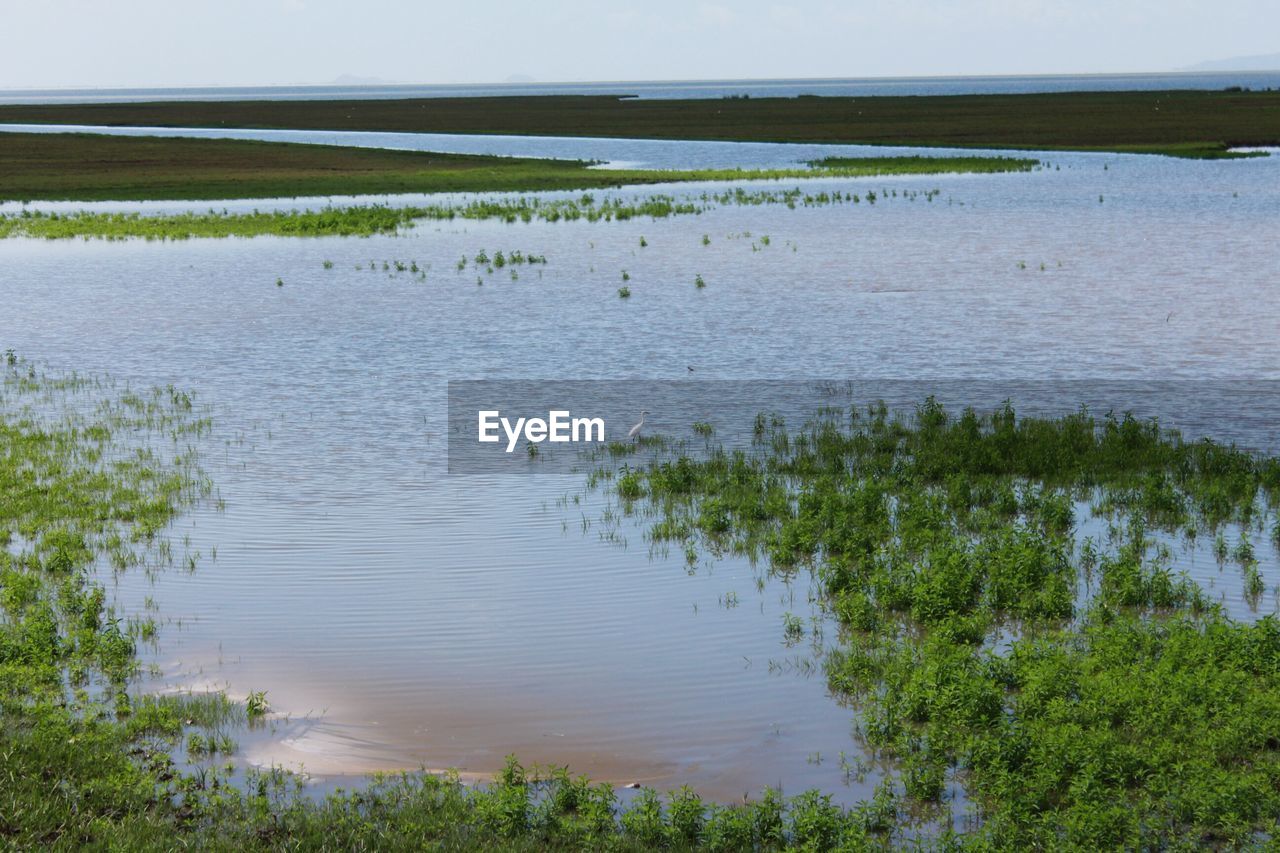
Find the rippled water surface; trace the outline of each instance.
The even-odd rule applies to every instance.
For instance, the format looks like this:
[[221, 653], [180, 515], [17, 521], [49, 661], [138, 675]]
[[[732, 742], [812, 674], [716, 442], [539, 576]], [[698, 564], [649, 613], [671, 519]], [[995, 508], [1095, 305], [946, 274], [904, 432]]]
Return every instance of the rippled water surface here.
[[[1280, 158], [1209, 163], [1140, 156], [1044, 154], [1048, 168], [1028, 174], [821, 181], [812, 187], [878, 193], [876, 205], [727, 207], [661, 222], [428, 223], [399, 237], [185, 241], [173, 243], [0, 240], [0, 345], [54, 366], [188, 388], [213, 407], [218, 426], [204, 458], [226, 506], [201, 508], [178, 528], [202, 556], [196, 571], [121, 575], [117, 591], [126, 610], [153, 596], [167, 620], [152, 651], [161, 686], [227, 685], [233, 694], [266, 689], [273, 706], [292, 715], [279, 737], [242, 744], [248, 760], [299, 764], [320, 776], [417, 765], [491, 771], [509, 751], [618, 782], [691, 783], [724, 800], [780, 783], [789, 793], [815, 784], [849, 801], [868, 792], [841, 767], [840, 753], [857, 754], [853, 711], [828, 698], [817, 655], [835, 631], [788, 648], [783, 642], [783, 615], [815, 616], [806, 576], [788, 584], [737, 558], [699, 560], [652, 550], [634, 520], [605, 535], [604, 498], [573, 475], [449, 477], [444, 466], [445, 392], [448, 379], [514, 378], [708, 378], [919, 377], [1197, 379], [1280, 378]], [[536, 152], [499, 139], [511, 152], [691, 165], [791, 163], [816, 147], [539, 139]], [[546, 266], [458, 272], [457, 260], [485, 249], [545, 254]], [[1244, 614], [1239, 588], [1204, 554], [1185, 553], [1180, 564]], [[417, 261], [426, 281], [381, 265]], [[1270, 590], [1280, 579], [1273, 553], [1261, 565]], [[903, 193], [939, 189], [932, 203]], [[652, 413], [654, 430], [681, 428]], [[625, 269], [632, 297], [616, 297]]]

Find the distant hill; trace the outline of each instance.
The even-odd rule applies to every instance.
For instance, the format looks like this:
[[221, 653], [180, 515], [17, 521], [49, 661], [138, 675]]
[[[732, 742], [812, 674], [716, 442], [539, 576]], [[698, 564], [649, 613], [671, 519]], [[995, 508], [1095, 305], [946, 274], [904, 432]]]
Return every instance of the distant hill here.
[[1235, 57], [1204, 62], [1178, 69], [1182, 71], [1261, 71], [1280, 70], [1280, 53], [1267, 54]]

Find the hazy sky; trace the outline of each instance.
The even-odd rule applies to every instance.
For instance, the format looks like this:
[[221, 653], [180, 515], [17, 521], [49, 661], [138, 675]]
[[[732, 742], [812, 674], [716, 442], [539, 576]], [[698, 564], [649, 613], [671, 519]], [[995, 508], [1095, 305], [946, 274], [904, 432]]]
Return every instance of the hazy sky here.
[[468, 0], [446, 3], [391, 0], [0, 0], [0, 88], [59, 86], [141, 86], [328, 82], [343, 74], [419, 83], [500, 82], [515, 74], [550, 81], [1165, 71], [1211, 59], [1280, 51], [1280, 1], [1267, 0], [819, 0], [587, 2], [583, 0]]

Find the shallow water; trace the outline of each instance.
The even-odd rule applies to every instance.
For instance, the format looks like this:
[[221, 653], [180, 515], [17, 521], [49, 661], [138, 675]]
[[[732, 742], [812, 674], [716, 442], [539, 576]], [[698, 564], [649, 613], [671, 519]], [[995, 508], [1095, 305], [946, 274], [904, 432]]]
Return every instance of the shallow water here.
[[[267, 689], [272, 706], [292, 716], [281, 737], [242, 740], [247, 760], [299, 764], [318, 776], [419, 765], [493, 771], [508, 751], [620, 783], [691, 784], [722, 800], [778, 784], [791, 793], [814, 785], [853, 801], [873, 785], [847, 781], [838, 756], [857, 754], [853, 712], [830, 699], [811, 644], [784, 645], [783, 614], [812, 615], [807, 578], [786, 584], [737, 559], [703, 560], [690, 574], [683, 554], [652, 553], [636, 521], [607, 536], [600, 494], [584, 493], [581, 476], [447, 476], [444, 467], [446, 381], [483, 378], [682, 378], [776, 378], [915, 377], [1196, 379], [1279, 378], [1280, 158], [1204, 163], [1138, 156], [1050, 154], [1051, 168], [1030, 174], [819, 181], [814, 186], [891, 193], [873, 205], [728, 207], [685, 218], [615, 223], [428, 223], [400, 237], [184, 241], [176, 243], [0, 240], [0, 346], [55, 366], [189, 388], [214, 406], [218, 426], [204, 457], [227, 508], [200, 508], [177, 528], [203, 556], [196, 572], [128, 573], [117, 579], [122, 608], [136, 610], [152, 595], [167, 618], [154, 651], [159, 686], [226, 685], [233, 695]], [[483, 249], [546, 254], [546, 267], [458, 273], [455, 261]], [[1187, 555], [1184, 567], [1246, 616], [1237, 580], [1203, 555]], [[790, 158], [795, 146], [727, 146], [714, 157]], [[1260, 542], [1268, 612], [1280, 570]], [[426, 282], [380, 269], [397, 259], [428, 267]], [[706, 154], [700, 144], [664, 143], [689, 166]], [[595, 141], [571, 140], [558, 156], [590, 152]], [[900, 192], [939, 188], [933, 203]], [[632, 297], [616, 298], [625, 268]], [[654, 430], [682, 428], [652, 415]]]

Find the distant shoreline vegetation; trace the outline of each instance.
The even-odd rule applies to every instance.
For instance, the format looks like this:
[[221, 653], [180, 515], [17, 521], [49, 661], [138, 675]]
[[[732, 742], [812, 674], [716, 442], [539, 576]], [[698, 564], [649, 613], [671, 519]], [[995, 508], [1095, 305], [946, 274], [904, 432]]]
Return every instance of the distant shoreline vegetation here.
[[459, 192], [584, 190], [659, 183], [849, 177], [976, 172], [1027, 171], [1039, 165], [1036, 159], [983, 156], [943, 157], [916, 156], [831, 158], [793, 167], [766, 169], [593, 169], [591, 162], [456, 154], [246, 140], [115, 136], [100, 134], [5, 133], [0, 139], [0, 201], [68, 200], [73, 201], [211, 200]]
[[[236, 214], [227, 210], [170, 214], [146, 214], [135, 212], [48, 212], [26, 209], [0, 216], [0, 238], [121, 240], [125, 239], [168, 240], [267, 236], [305, 237], [346, 236], [362, 237], [398, 233], [420, 221], [495, 220], [506, 222], [621, 221], [644, 217], [655, 219], [699, 214], [717, 207], [780, 204], [790, 208], [874, 204], [895, 199], [931, 203], [941, 194], [939, 189], [847, 190], [756, 187], [740, 185], [678, 196], [656, 193], [633, 198], [587, 193], [568, 198], [544, 198], [533, 195], [422, 205], [360, 204], [311, 210], [257, 211]], [[707, 170], [643, 172], [643, 176], [661, 176], [662, 182], [734, 182], [791, 179], [1030, 171], [1040, 165], [1038, 160], [997, 157], [959, 157], [937, 158], [913, 156], [878, 158], [831, 158], [810, 164], [810, 168], [762, 170]]]
[[1231, 148], [1280, 146], [1280, 91], [1186, 90], [1012, 94], [841, 97], [825, 96], [688, 99], [629, 98], [622, 95], [561, 95], [353, 100], [227, 101], [13, 105], [0, 106], [0, 123], [71, 124], [104, 126], [289, 129], [815, 143], [1034, 150], [1084, 150], [1162, 154], [1181, 157], [1216, 158], [1237, 156]]

